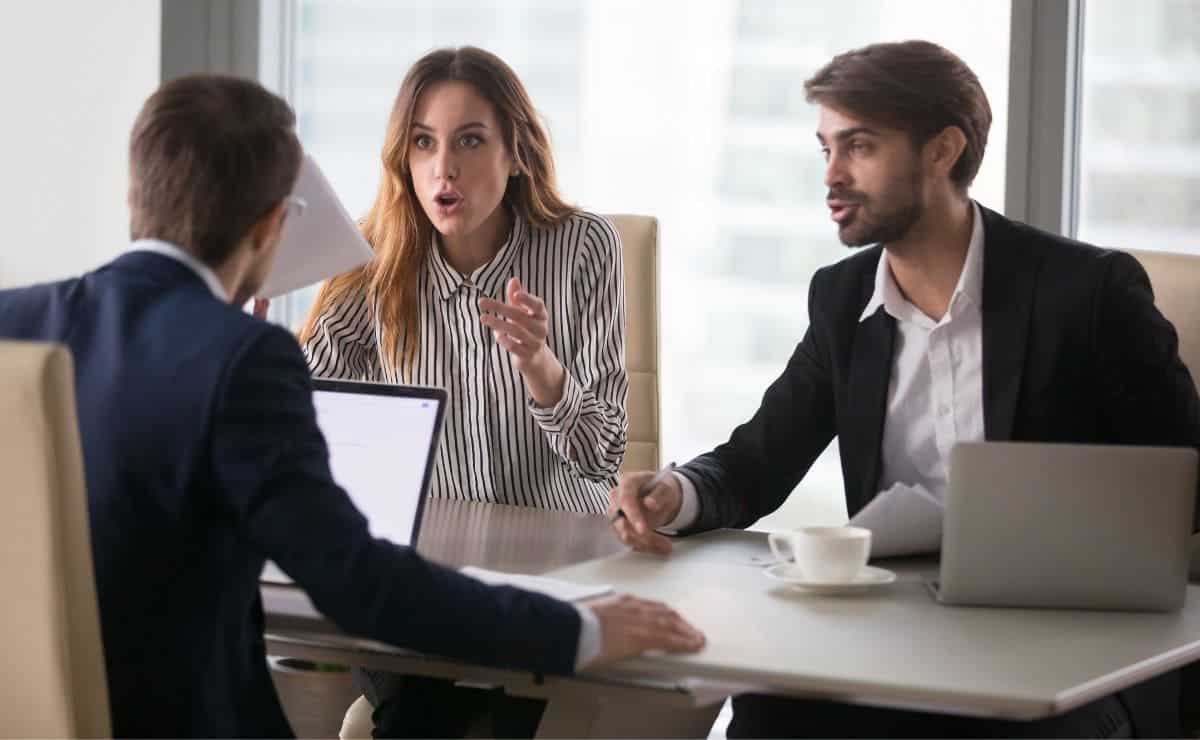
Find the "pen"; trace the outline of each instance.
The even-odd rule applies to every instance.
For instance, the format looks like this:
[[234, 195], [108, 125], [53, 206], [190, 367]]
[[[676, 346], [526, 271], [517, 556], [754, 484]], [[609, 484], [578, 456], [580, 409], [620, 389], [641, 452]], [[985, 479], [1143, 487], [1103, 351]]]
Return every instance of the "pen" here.
[[[667, 476], [673, 472], [676, 466], [674, 462], [670, 462], [660, 470], [645, 484], [641, 488], [637, 493], [638, 500], [645, 498], [657, 486], [665, 480]], [[622, 510], [618, 507], [617, 511], [609, 516], [609, 524], [615, 523], [620, 518], [625, 516]]]

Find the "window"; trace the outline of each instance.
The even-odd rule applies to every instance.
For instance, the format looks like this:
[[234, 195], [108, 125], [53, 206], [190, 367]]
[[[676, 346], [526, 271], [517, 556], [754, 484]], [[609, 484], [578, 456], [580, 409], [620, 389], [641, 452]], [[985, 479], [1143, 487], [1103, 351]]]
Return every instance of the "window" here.
[[[992, 0], [844, 0], [835, 6], [768, 0], [664, 0], [647, 4], [630, 0], [475, 0], [342, 3], [329, 0], [300, 0], [293, 34], [295, 94], [302, 140], [327, 173], [352, 214], [368, 208], [378, 179], [378, 154], [390, 105], [406, 69], [422, 54], [435, 46], [474, 44], [497, 53], [514, 67], [549, 124], [563, 192], [569, 200], [596, 212], [653, 214], [661, 220], [661, 364], [663, 456], [681, 462], [718, 444], [756, 409], [765, 387], [779, 374], [805, 330], [808, 280], [815, 269], [846, 256], [823, 206], [822, 159], [815, 141], [816, 110], [804, 102], [803, 81], [836, 53], [876, 41], [928, 38], [957, 52], [974, 68], [990, 97], [995, 121], [974, 195], [997, 210], [1003, 206], [1008, 74], [1009, 3]], [[789, 521], [831, 522], [845, 518], [840, 469], [834, 444], [786, 505]], [[290, 324], [299, 320], [312, 296], [299, 295], [282, 307]]]
[[1130, 6], [1106, 0], [1094, 0], [1086, 5], [1083, 40], [1082, 119], [1080, 136], [1079, 239], [1111, 247], [1200, 252], [1200, 4], [1190, 0], [1145, 0], [1131, 13]]

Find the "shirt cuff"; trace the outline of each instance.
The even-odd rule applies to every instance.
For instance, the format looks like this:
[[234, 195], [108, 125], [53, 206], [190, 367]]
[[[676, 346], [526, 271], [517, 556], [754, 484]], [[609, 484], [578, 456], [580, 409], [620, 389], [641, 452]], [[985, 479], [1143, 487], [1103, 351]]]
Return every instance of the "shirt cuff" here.
[[591, 609], [587, 606], [573, 605], [579, 613], [580, 619], [580, 630], [575, 663], [575, 671], [580, 671], [600, 654], [602, 647], [602, 640], [599, 620]]
[[535, 404], [532, 398], [528, 398], [527, 405], [532, 416], [545, 432], [563, 434], [573, 425], [573, 420], [579, 415], [583, 402], [583, 390], [575, 381], [569, 372], [565, 372], [562, 396], [557, 404], [551, 407], [540, 407]]
[[698, 495], [694, 485], [686, 476], [674, 471], [672, 473], [680, 484], [682, 491], [682, 497], [680, 509], [672, 520], [658, 529], [659, 533], [673, 535], [694, 525], [699, 515], [699, 508]]

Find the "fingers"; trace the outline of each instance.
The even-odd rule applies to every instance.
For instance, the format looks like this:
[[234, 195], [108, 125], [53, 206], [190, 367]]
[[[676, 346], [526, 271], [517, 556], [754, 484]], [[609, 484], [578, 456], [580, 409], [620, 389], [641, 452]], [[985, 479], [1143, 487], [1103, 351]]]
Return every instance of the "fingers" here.
[[546, 313], [545, 306], [539, 302], [536, 309], [517, 303], [503, 303], [487, 297], [481, 297], [479, 301], [479, 306], [482, 312], [498, 314], [511, 321], [518, 321], [527, 322], [531, 320], [545, 320]]
[[615, 508], [621, 511], [627, 524], [631, 526], [634, 533], [644, 534], [652, 528], [647, 521], [647, 515], [639, 494], [644, 485], [654, 476], [650, 472], [638, 472], [621, 476], [618, 487], [610, 492], [610, 501]]
[[480, 298], [479, 305], [482, 312], [480, 321], [495, 333], [498, 341], [505, 335], [515, 341], [501, 341], [502, 347], [525, 358], [529, 358], [544, 345], [548, 336], [548, 317], [543, 304], [539, 300], [537, 309], [530, 309], [501, 303], [490, 298]]
[[520, 357], [528, 357], [535, 353], [529, 347], [507, 334], [499, 331], [494, 331], [493, 333], [496, 340], [507, 352]]
[[519, 278], [513, 277], [507, 282], [505, 294], [507, 303], [523, 307], [535, 315], [545, 312], [545, 303], [538, 297], [525, 291], [522, 286]]
[[621, 542], [635, 551], [651, 553], [666, 556], [671, 553], [673, 546], [671, 539], [653, 530], [643, 533], [637, 533], [625, 518], [617, 518], [613, 525], [614, 531]]
[[523, 321], [517, 320], [508, 320], [484, 313], [481, 317], [482, 323], [497, 333], [507, 334], [521, 343], [527, 345], [536, 350], [546, 339], [543, 326], [526, 323], [532, 321], [527, 318]]
[[648, 650], [661, 650], [669, 652], [693, 652], [702, 648], [706, 641], [704, 634], [665, 603], [621, 595], [588, 602], [588, 606], [601, 624], [601, 652], [585, 667], [590, 668], [613, 663], [642, 653]]
[[702, 648], [706, 641], [705, 635], [672, 609], [665, 609], [665, 613], [656, 614], [653, 618], [653, 627], [645, 649], [660, 649], [670, 652], [693, 652]]
[[510, 300], [510, 302], [528, 311], [531, 315], [538, 316], [547, 315], [547, 310], [545, 304], [540, 298], [534, 295], [523, 291], [518, 291]]
[[643, 635], [642, 649], [662, 649], [674, 652], [692, 651], [700, 649], [705, 644], [705, 636], [673, 609], [661, 602], [637, 600], [635, 607], [640, 607]]
[[254, 298], [252, 313], [255, 317], [262, 319], [266, 319], [270, 303], [269, 299]]

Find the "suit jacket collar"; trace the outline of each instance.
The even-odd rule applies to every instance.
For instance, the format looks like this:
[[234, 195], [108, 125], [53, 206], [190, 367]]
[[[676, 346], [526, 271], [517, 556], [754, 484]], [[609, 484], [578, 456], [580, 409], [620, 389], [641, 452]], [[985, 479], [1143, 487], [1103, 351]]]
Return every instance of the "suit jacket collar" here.
[[180, 288], [198, 290], [217, 300], [210, 288], [200, 276], [190, 268], [174, 258], [156, 252], [144, 250], [134, 250], [123, 254], [108, 264], [108, 269], [133, 273], [158, 285], [165, 290]]
[[[983, 395], [985, 434], [987, 440], [1011, 440], [1023, 367], [1036, 281], [1042, 254], [1021, 238], [1016, 224], [993, 211], [978, 205], [983, 223], [982, 331], [983, 359]], [[874, 312], [864, 312], [855, 332], [850, 362], [844, 431], [849, 437], [846, 449], [857, 451], [863, 463], [857, 492], [848, 486], [848, 493], [861, 495], [859, 507], [876, 495], [882, 455], [881, 447], [894, 350], [895, 320], [878, 301]], [[864, 263], [860, 283], [860, 304], [866, 309], [876, 291], [876, 278], [883, 255], [882, 246], [876, 246], [874, 259]]]
[[[848, 501], [852, 514], [875, 495], [880, 471], [882, 435], [885, 421], [888, 390], [892, 365], [896, 321], [879, 303], [874, 312], [859, 320], [856, 328], [850, 361], [846, 407], [847, 423], [842, 426], [849, 438], [845, 449], [857, 451], [863, 462], [856, 492], [847, 480], [849, 495], [858, 495], [858, 501]], [[878, 267], [883, 260], [883, 247], [872, 247], [874, 259], [868, 259], [867, 265], [876, 269], [864, 269], [861, 275], [859, 305], [866, 305], [873, 295]]]
[[988, 209], [980, 208], [983, 213], [985, 241], [982, 305], [983, 389], [985, 439], [1002, 442], [1012, 438], [1014, 420], [1023, 371], [1037, 277], [1045, 254], [1023, 239], [1015, 223]]
[[169, 257], [184, 265], [200, 277], [216, 298], [224, 302], [229, 302], [230, 298], [224, 287], [213, 270], [183, 249], [171, 243], [157, 239], [148, 238], [135, 240], [131, 245], [131, 250], [143, 250]]

